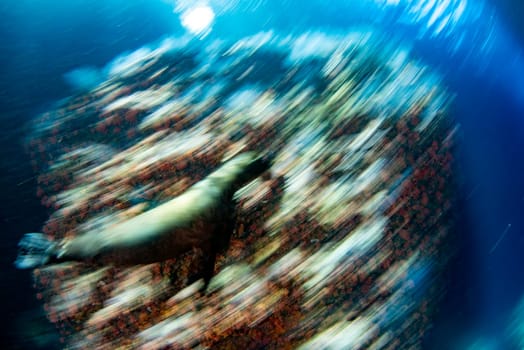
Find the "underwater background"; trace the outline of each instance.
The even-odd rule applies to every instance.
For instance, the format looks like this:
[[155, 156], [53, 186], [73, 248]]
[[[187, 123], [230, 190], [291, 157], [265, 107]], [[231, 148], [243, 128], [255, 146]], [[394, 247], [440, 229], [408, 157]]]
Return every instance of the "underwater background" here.
[[[443, 75], [444, 83], [455, 96], [451, 109], [452, 117], [460, 125], [457, 149], [459, 190], [456, 211], [457, 222], [451, 233], [457, 238], [455, 252], [445, 276], [446, 291], [423, 347], [429, 349], [511, 349], [524, 342], [524, 279], [522, 275], [524, 236], [524, 60], [522, 48], [524, 44], [524, 5], [509, 1], [437, 0], [429, 1], [387, 0], [335, 1], [210, 1], [204, 2], [216, 11], [213, 25], [207, 36], [238, 38], [270, 30], [299, 33], [314, 29], [335, 32], [350, 28], [371, 28], [392, 33], [413, 45], [415, 54], [424, 63]], [[31, 159], [23, 148], [30, 119], [77, 89], [88, 88], [99, 81], [102, 68], [122, 53], [139, 48], [168, 35], [181, 35], [191, 30], [181, 24], [181, 9], [188, 4], [165, 1], [49, 1], [45, 2], [4, 0], [0, 5], [0, 42], [1, 194], [2, 243], [1, 268], [1, 338], [7, 349], [51, 349], [60, 348], [53, 326], [47, 323], [36, 298], [30, 273], [15, 270], [13, 263], [21, 233], [39, 231], [48, 215], [36, 197], [36, 177], [31, 168]]]

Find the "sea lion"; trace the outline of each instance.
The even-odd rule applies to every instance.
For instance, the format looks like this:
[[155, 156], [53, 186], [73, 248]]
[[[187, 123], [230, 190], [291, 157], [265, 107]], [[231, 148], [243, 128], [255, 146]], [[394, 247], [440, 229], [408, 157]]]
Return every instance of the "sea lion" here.
[[91, 261], [97, 263], [120, 265], [129, 265], [151, 263], [175, 257], [196, 247], [203, 249], [205, 261], [203, 275], [206, 287], [213, 274], [216, 254], [227, 247], [234, 225], [233, 219], [234, 205], [233, 195], [240, 188], [268, 170], [271, 164], [271, 156], [261, 157], [252, 152], [247, 152], [236, 156], [223, 164], [219, 168], [175, 198], [163, 204], [127, 220], [96, 232], [88, 232], [73, 238], [54, 241], [41, 233], [27, 233], [19, 243], [19, 254], [15, 262], [16, 267], [23, 269], [65, 261]]

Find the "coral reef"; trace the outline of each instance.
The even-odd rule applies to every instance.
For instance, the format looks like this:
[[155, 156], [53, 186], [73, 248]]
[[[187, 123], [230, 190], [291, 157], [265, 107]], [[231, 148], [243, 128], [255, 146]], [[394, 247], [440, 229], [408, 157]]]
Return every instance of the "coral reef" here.
[[[207, 294], [198, 294], [198, 283], [188, 283], [202, 252], [195, 250], [178, 258], [147, 265], [125, 268], [74, 263], [53, 265], [34, 270], [35, 284], [49, 319], [58, 326], [67, 348], [128, 349], [179, 349], [186, 348], [235, 349], [347, 348], [356, 349], [386, 349], [417, 348], [431, 320], [432, 311], [441, 292], [437, 281], [448, 257], [446, 246], [453, 200], [452, 175], [454, 125], [446, 116], [450, 98], [438, 76], [411, 57], [410, 51], [388, 36], [358, 31], [341, 35], [310, 33], [299, 36], [280, 36], [267, 32], [235, 42], [190, 42], [183, 45], [169, 38], [151, 50], [140, 50], [115, 63], [106, 80], [91, 90], [71, 97], [37, 118], [27, 144], [39, 182], [38, 195], [51, 214], [42, 231], [57, 240], [112, 225], [168, 201], [213, 171], [224, 160], [246, 150], [275, 154], [270, 178], [257, 179], [237, 192], [236, 223], [229, 248], [219, 259]], [[321, 45], [315, 50], [307, 50], [309, 41]]]

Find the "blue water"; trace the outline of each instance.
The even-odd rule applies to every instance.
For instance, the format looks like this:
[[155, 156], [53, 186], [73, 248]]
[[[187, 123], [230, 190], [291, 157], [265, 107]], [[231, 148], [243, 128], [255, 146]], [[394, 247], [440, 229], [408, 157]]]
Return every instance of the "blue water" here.
[[[416, 1], [329, 1], [236, 1], [230, 2], [209, 0], [218, 13], [210, 36], [239, 37], [264, 30], [301, 31], [316, 28], [335, 31], [354, 26], [376, 26], [385, 32], [393, 32], [413, 45], [421, 60], [442, 73], [446, 83], [457, 96], [452, 110], [453, 116], [460, 125], [458, 157], [462, 184], [458, 211], [459, 221], [455, 233], [458, 238], [458, 254], [447, 277], [448, 294], [444, 300], [434, 328], [426, 342], [427, 349], [509, 349], [506, 331], [510, 316], [524, 294], [524, 278], [520, 269], [524, 264], [524, 93], [524, 31], [518, 19], [524, 17], [522, 6], [508, 1], [499, 2], [469, 1], [460, 18], [451, 20], [465, 1], [452, 1], [438, 13], [436, 4], [424, 15], [414, 10]], [[54, 101], [70, 94], [72, 85], [97, 79], [98, 70], [122, 52], [136, 49], [166, 35], [185, 33], [170, 1], [148, 0], [95, 2], [86, 0], [58, 1], [3, 0], [0, 4], [0, 51], [1, 182], [3, 199], [1, 207], [3, 242], [1, 290], [3, 332], [2, 339], [10, 339], [13, 348], [33, 348], [20, 335], [15, 321], [19, 313], [36, 308], [29, 274], [14, 273], [12, 266], [19, 233], [38, 230], [46, 216], [34, 195], [35, 181], [22, 146], [25, 124], [31, 116]], [[80, 67], [89, 67], [87, 75], [67, 74]]]

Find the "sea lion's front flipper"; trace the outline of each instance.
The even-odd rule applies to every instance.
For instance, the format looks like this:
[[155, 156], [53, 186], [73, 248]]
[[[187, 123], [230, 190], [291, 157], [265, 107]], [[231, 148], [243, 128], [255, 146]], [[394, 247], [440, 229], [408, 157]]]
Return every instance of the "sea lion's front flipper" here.
[[204, 284], [201, 289], [201, 292], [205, 293], [210, 282], [214, 274], [217, 252], [216, 248], [212, 247], [209, 252], [204, 252], [203, 271], [202, 276], [204, 280]]
[[228, 248], [231, 237], [235, 224], [235, 201], [230, 199], [230, 203], [221, 208], [227, 208], [222, 221], [216, 225], [212, 233], [211, 239], [200, 247], [202, 255], [200, 259], [195, 263], [199, 266], [194, 269], [192, 273], [188, 278], [188, 283], [191, 284], [201, 278], [203, 278], [204, 283], [200, 291], [204, 294], [214, 274], [217, 254], [225, 252]]
[[201, 279], [203, 279], [204, 283], [200, 289], [200, 293], [205, 293], [210, 281], [214, 274], [214, 270], [216, 261], [217, 251], [216, 246], [211, 242], [209, 242], [204, 245], [200, 247], [193, 250], [194, 254], [192, 265], [190, 272], [187, 278], [187, 284], [190, 285], [196, 282]]

